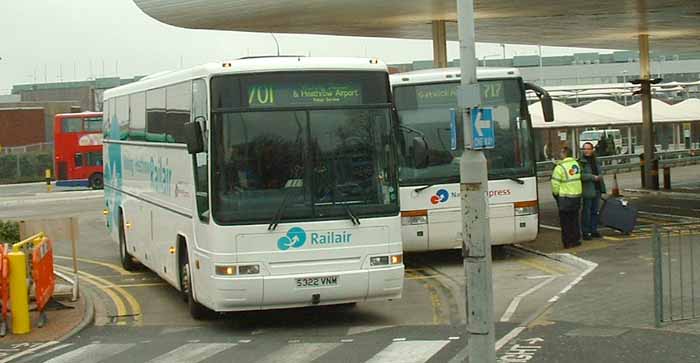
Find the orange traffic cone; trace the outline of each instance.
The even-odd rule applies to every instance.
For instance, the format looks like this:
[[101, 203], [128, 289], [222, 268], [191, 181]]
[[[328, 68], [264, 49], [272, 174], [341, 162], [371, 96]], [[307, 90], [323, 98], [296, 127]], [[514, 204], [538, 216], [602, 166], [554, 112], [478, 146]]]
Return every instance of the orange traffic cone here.
[[611, 194], [614, 197], [619, 197], [620, 195], [620, 191], [617, 179], [617, 175], [615, 174], [614, 173], [613, 182], [613, 186]]

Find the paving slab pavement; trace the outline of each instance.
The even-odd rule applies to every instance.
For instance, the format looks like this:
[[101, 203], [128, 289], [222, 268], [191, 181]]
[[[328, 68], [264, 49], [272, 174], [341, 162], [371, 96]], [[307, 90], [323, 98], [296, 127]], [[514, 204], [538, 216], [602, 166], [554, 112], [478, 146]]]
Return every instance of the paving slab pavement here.
[[[650, 238], [626, 239], [617, 238], [587, 241], [580, 247], [564, 251], [598, 264], [596, 268], [529, 325], [519, 336], [500, 350], [498, 356], [501, 362], [700, 362], [700, 320], [664, 324], [661, 328], [656, 328], [654, 322], [653, 262]], [[557, 231], [543, 231], [539, 239], [523, 246], [551, 253], [562, 252]]]

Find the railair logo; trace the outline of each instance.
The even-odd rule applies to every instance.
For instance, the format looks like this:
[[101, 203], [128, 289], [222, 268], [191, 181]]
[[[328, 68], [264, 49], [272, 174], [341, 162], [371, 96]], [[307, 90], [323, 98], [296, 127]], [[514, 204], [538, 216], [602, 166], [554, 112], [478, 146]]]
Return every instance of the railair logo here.
[[438, 189], [435, 195], [431, 196], [430, 200], [433, 205], [446, 202], [449, 198], [449, 193], [447, 190], [443, 189]]
[[[351, 243], [352, 237], [352, 233], [345, 231], [340, 232], [332, 231], [327, 231], [319, 233], [315, 232], [310, 233], [311, 245], [317, 246], [326, 245], [333, 245]], [[307, 240], [307, 235], [304, 229], [300, 227], [293, 227], [288, 231], [286, 235], [280, 238], [277, 243], [279, 250], [285, 251], [291, 248], [301, 248]]]
[[288, 231], [286, 236], [281, 237], [278, 241], [277, 245], [280, 250], [287, 250], [290, 248], [300, 248], [305, 244], [307, 237], [305, 230], [300, 227], [293, 227]]

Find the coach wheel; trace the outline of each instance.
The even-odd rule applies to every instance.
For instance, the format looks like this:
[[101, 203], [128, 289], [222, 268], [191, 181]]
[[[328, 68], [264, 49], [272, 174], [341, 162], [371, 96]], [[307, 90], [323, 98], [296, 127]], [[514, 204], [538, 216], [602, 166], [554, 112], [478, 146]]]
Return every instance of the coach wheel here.
[[103, 176], [103, 174], [99, 173], [94, 173], [89, 179], [89, 185], [92, 189], [96, 190], [103, 189], [104, 185]]
[[191, 272], [187, 254], [184, 250], [181, 255], [180, 272], [180, 276], [183, 295], [188, 305], [190, 315], [197, 320], [202, 320], [211, 318], [214, 316], [214, 312], [197, 302], [193, 297]]
[[123, 268], [128, 271], [133, 271], [138, 268], [138, 264], [134, 260], [132, 255], [128, 251], [126, 243], [126, 238], [125, 236], [123, 214], [120, 211], [119, 222], [119, 240], [120, 260]]

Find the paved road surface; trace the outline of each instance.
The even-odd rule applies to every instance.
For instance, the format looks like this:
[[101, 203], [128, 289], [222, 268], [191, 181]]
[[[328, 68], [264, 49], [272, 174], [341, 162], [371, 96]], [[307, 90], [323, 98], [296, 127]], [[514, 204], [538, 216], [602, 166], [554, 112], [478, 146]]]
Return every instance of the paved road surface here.
[[[127, 272], [120, 268], [117, 247], [107, 236], [102, 217], [102, 201], [98, 196], [83, 200], [18, 204], [9, 208], [0, 208], [0, 219], [75, 215], [80, 218], [80, 234], [79, 251], [82, 286], [96, 299], [96, 325], [85, 330], [78, 336], [65, 342], [42, 346], [17, 357], [14, 361], [39, 362], [108, 361], [144, 362], [159, 357], [170, 362], [173, 356], [187, 357], [180, 361], [197, 362], [188, 353], [205, 351], [217, 354], [194, 354], [203, 361], [219, 361], [237, 357], [244, 361], [288, 361], [303, 362], [312, 360], [358, 362], [369, 361], [406, 362], [409, 357], [416, 362], [444, 362], [465, 353], [464, 274], [460, 250], [405, 255], [406, 271], [404, 294], [402, 300], [361, 303], [354, 307], [324, 307], [229, 314], [210, 321], [196, 321], [191, 319], [179, 293], [150, 271]], [[515, 249], [503, 250], [494, 262], [495, 306], [499, 339], [530, 318], [550, 299], [579, 276], [580, 270], [556, 261]], [[57, 268], [69, 267], [69, 243], [58, 240], [55, 244]], [[62, 198], [58, 192], [54, 198]]]

